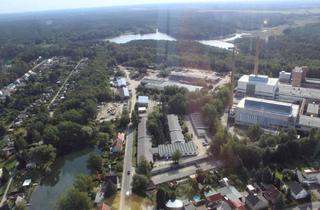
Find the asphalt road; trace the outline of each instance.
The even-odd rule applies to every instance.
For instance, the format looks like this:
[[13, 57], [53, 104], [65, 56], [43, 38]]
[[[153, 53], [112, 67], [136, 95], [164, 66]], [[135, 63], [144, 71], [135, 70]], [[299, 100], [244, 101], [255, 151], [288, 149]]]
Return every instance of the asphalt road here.
[[[127, 132], [127, 133], [125, 149], [125, 153], [123, 167], [122, 182], [121, 186], [120, 203], [120, 210], [125, 209], [129, 209], [130, 207], [128, 200], [130, 199], [130, 196], [132, 194], [131, 189], [131, 182], [133, 173], [132, 162], [133, 147], [134, 133], [130, 125], [127, 131]], [[130, 171], [130, 173], [128, 176], [128, 171]]]
[[0, 203], [0, 207], [2, 207], [7, 199], [7, 194], [9, 190], [13, 180], [16, 174], [17, 168], [19, 164], [18, 162], [17, 162], [15, 167], [13, 171], [13, 173], [9, 180], [6, 188], [1, 201]]
[[[122, 210], [127, 210], [131, 208], [130, 201], [131, 196], [132, 194], [131, 185], [132, 177], [134, 173], [134, 169], [132, 166], [133, 147], [134, 135], [134, 131], [132, 127], [131, 122], [128, 126], [127, 133], [125, 149], [123, 168], [123, 169], [120, 198], [120, 205], [119, 209]], [[129, 87], [131, 90], [131, 102], [130, 117], [132, 112], [133, 111], [136, 100], [136, 94], [135, 89], [137, 86], [138, 82], [129, 79], [129, 73], [125, 68], [120, 66], [120, 69], [125, 71], [126, 73], [127, 80], [129, 81]], [[130, 175], [127, 174], [130, 169]]]

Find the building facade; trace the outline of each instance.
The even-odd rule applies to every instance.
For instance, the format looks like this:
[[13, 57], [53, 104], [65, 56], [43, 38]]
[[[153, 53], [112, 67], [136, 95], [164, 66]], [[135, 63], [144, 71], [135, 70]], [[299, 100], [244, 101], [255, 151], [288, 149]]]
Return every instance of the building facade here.
[[279, 128], [277, 127], [286, 128], [290, 128], [295, 127], [297, 119], [299, 109], [298, 105], [276, 101], [249, 97], [245, 97], [240, 101], [235, 109], [235, 123], [241, 125], [260, 125], [261, 127], [272, 128], [272, 127]]

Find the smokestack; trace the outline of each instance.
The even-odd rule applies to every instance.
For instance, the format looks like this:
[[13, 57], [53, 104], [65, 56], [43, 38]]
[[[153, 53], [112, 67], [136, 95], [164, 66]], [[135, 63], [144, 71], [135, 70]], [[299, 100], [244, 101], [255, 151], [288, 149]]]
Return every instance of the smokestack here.
[[259, 63], [260, 47], [260, 38], [258, 35], [256, 42], [256, 49], [255, 62], [254, 69], [254, 73], [257, 77], [258, 73]]

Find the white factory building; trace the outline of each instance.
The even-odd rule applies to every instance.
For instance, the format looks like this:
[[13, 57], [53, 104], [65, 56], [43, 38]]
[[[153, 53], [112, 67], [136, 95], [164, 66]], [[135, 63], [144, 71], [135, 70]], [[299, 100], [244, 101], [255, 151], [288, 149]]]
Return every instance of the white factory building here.
[[238, 104], [235, 109], [235, 123], [241, 125], [259, 125], [266, 128], [288, 128], [295, 127], [298, 115], [299, 109], [299, 105], [271, 100], [256, 98], [248, 97], [244, 97]]
[[277, 90], [278, 90], [279, 83], [279, 79], [277, 78], [271, 78], [265, 75], [257, 75], [251, 74], [249, 75], [244, 75], [238, 80], [237, 89], [237, 93], [242, 95], [259, 97], [273, 99], [275, 98]]

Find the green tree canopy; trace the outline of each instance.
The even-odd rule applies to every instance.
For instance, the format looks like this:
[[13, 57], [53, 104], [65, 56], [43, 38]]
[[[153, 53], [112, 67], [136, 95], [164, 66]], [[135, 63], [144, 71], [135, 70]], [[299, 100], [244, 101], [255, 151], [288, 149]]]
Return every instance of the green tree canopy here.
[[60, 210], [90, 210], [92, 207], [91, 201], [86, 192], [81, 192], [73, 187], [72, 188], [68, 190], [68, 192], [62, 195], [59, 199], [57, 203], [57, 209]]

